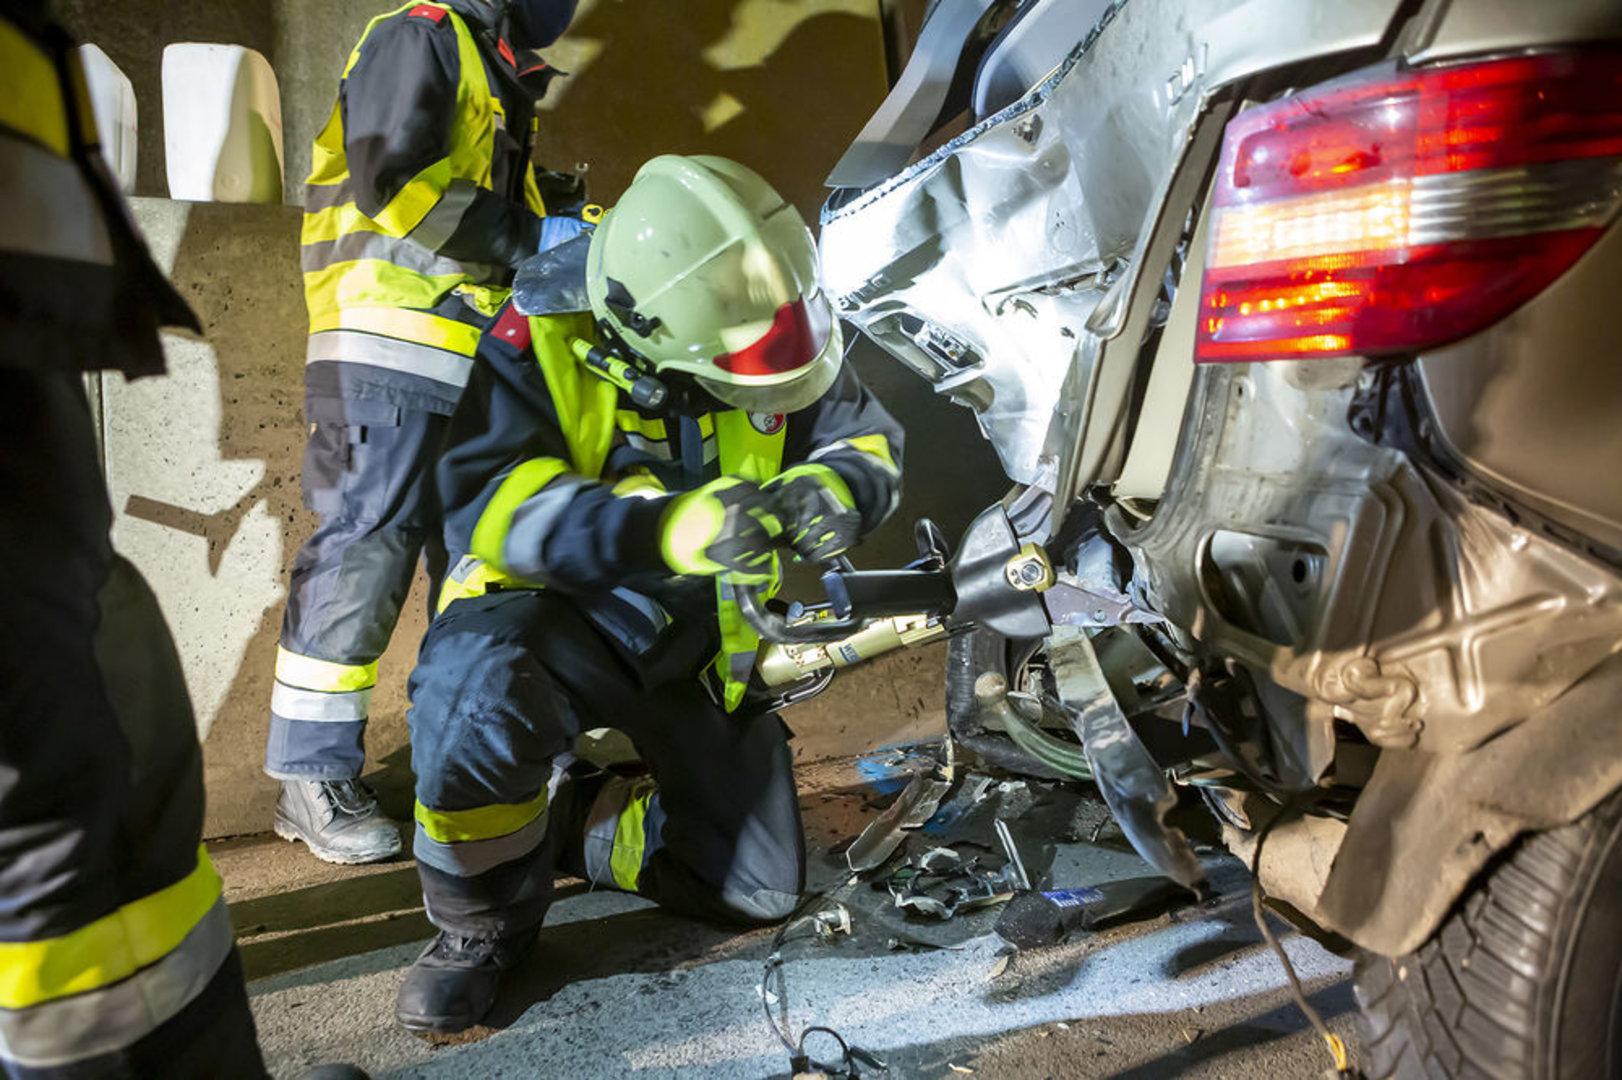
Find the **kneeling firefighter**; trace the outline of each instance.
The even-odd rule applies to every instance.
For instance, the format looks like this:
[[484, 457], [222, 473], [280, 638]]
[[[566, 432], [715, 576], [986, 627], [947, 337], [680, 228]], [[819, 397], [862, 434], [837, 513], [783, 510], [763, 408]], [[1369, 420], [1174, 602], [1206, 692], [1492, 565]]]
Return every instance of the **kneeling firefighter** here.
[[[485, 335], [437, 472], [454, 565], [411, 681], [411, 730], [417, 791], [415, 851], [429, 915], [441, 932], [411, 969], [396, 1003], [399, 1023], [413, 1031], [454, 1032], [478, 1022], [493, 1004], [499, 976], [536, 938], [558, 871], [642, 895], [689, 915], [743, 923], [775, 922], [795, 909], [804, 882], [804, 848], [785, 726], [750, 686], [759, 641], [739, 613], [734, 589], [773, 587], [783, 553], [824, 560], [844, 551], [887, 516], [899, 499], [900, 428], [842, 361], [841, 332], [817, 281], [815, 247], [799, 213], [754, 172], [723, 158], [664, 156], [649, 162], [596, 231], [531, 259], [519, 273], [513, 300]], [[592, 771], [569, 754], [578, 733], [613, 726], [631, 737], [651, 774], [640, 778]]]

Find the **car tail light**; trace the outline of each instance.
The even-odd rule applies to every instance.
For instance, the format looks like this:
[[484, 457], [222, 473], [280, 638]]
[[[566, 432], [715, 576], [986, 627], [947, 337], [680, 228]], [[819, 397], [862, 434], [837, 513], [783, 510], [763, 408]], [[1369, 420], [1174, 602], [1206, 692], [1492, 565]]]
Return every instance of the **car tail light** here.
[[1622, 201], [1622, 50], [1535, 54], [1411, 70], [1387, 67], [1317, 87], [1241, 113], [1227, 127], [1213, 199], [1214, 214], [1202, 294], [1196, 359], [1203, 362], [1403, 354], [1457, 339], [1489, 326], [1542, 290], [1591, 246]]

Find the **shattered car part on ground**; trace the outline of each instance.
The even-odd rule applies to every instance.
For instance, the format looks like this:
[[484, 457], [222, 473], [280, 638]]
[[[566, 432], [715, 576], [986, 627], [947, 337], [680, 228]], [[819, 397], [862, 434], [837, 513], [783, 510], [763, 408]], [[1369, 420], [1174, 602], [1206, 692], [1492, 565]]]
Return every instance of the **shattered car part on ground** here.
[[[1157, 878], [1143, 877], [1149, 869], [1125, 843], [1090, 840], [1092, 822], [1108, 818], [1105, 809], [1084, 785], [1050, 783], [955, 771], [945, 794], [936, 794], [939, 745], [891, 748], [858, 760], [857, 771], [867, 792], [894, 792], [890, 804], [879, 813], [887, 843], [896, 841], [888, 860], [861, 874], [849, 874], [848, 853], [831, 853], [823, 872], [838, 872], [838, 880], [810, 898], [774, 938], [757, 988], [763, 1009], [791, 1061], [808, 1076], [847, 1077], [882, 1071], [879, 1056], [816, 1024], [797, 1029], [791, 1022], [787, 971], [793, 950], [856, 949], [896, 956], [897, 962], [917, 962], [910, 954], [985, 949], [1001, 904], [1056, 876], [1070, 882], [1083, 864], [1099, 875], [1095, 881], [1104, 902], [1095, 902], [1085, 925], [1163, 914], [1167, 895], [1186, 899], [1186, 890]], [[991, 973], [993, 980], [1011, 970], [1011, 951], [999, 958]], [[918, 793], [929, 792], [937, 808], [924, 818]], [[904, 860], [895, 854], [910, 841], [922, 848]], [[901, 819], [916, 822], [910, 829], [895, 828]]]
[[951, 847], [938, 847], [911, 859], [883, 881], [898, 908], [940, 920], [952, 919], [960, 913], [989, 907], [1007, 901], [1018, 889], [1014, 864], [1005, 860], [996, 870], [986, 867], [984, 856], [966, 856]]
[[908, 832], [922, 827], [934, 815], [953, 782], [951, 766], [938, 767], [916, 774], [893, 803], [867, 826], [846, 852], [847, 863], [852, 872], [858, 874], [875, 869], [889, 860], [905, 840]]

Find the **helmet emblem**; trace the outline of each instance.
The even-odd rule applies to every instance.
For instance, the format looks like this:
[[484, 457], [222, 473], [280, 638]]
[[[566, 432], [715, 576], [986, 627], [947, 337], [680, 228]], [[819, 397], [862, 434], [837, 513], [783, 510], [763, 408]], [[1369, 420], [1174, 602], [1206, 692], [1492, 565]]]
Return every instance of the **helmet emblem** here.
[[770, 436], [776, 434], [783, 429], [787, 419], [783, 413], [756, 413], [752, 412], [748, 414], [752, 427], [761, 434]]

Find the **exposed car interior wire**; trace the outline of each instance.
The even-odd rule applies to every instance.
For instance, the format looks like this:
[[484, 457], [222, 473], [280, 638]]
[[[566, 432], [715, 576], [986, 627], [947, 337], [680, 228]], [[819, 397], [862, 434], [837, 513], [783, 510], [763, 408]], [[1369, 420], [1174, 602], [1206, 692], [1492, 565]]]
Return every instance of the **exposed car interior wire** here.
[[1256, 926], [1282, 966], [1295, 1004], [1323, 1040], [1331, 1057], [1336, 1075], [1349, 1078], [1360, 1075], [1353, 1069], [1347, 1048], [1342, 1038], [1329, 1029], [1322, 1015], [1308, 998], [1293, 963], [1266, 918], [1264, 904], [1266, 896], [1259, 874], [1264, 845], [1275, 826], [1287, 818], [1303, 812], [1318, 795], [1315, 791], [1303, 796], [1291, 796], [1259, 832], [1250, 865], [1252, 910]]
[[[786, 972], [782, 951], [786, 945], [795, 941], [825, 938], [826, 933], [818, 917], [826, 910], [843, 907], [835, 895], [847, 892], [855, 884], [853, 879], [835, 889], [812, 893], [776, 931], [764, 962], [758, 990], [765, 1016], [774, 1034], [791, 1057], [791, 1074], [818, 1073], [831, 1077], [855, 1079], [862, 1075], [862, 1065], [879, 1072], [887, 1071], [885, 1063], [860, 1047], [852, 1045], [837, 1031], [824, 1025], [809, 1025], [794, 1035], [788, 1016]], [[836, 1062], [825, 1062], [812, 1057], [806, 1049], [807, 1040], [814, 1035], [822, 1035], [832, 1039], [839, 1047], [840, 1059]], [[803, 927], [806, 932], [794, 933]], [[774, 998], [778, 1007], [774, 1013]]]

